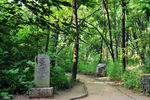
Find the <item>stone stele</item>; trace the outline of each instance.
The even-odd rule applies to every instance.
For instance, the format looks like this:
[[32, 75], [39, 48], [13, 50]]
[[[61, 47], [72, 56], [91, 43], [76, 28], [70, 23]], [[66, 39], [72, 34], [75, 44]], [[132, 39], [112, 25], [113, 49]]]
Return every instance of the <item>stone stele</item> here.
[[53, 94], [53, 87], [49, 87], [50, 81], [50, 60], [48, 55], [39, 55], [35, 57], [35, 69], [34, 76], [35, 88], [32, 88], [29, 92], [29, 97], [32, 98], [48, 98], [52, 96]]

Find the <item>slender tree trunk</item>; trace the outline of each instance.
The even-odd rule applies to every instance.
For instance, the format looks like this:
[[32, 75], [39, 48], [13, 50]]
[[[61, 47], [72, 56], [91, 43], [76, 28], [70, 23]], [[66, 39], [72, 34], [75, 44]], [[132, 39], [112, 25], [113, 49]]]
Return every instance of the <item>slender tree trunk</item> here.
[[[128, 47], [129, 43], [128, 45], [129, 37], [129, 29], [127, 29], [127, 33], [126, 36], [127, 34], [126, 39], [126, 54], [127, 56], [128, 54]], [[128, 65], [128, 59], [126, 55], [126, 64], [127, 63]]]
[[108, 24], [109, 28], [110, 42], [110, 46], [112, 54], [111, 53], [113, 60], [114, 62], [115, 60], [114, 54], [113, 45], [112, 37], [111, 26], [110, 19], [108, 10], [108, 6], [106, 4], [105, 0], [103, 0], [103, 3], [107, 14]]
[[[56, 64], [56, 53], [57, 55], [56, 51], [57, 49], [58, 39], [59, 31], [55, 31], [53, 41], [53, 47], [52, 52], [54, 55], [51, 60], [51, 65], [54, 67]], [[58, 22], [60, 21], [55, 21], [56, 28], [57, 28], [59, 27]], [[58, 29], [56, 29], [56, 30], [57, 30]]]
[[116, 0], [115, 0], [113, 5], [114, 7], [114, 27], [115, 33], [114, 31], [115, 41], [116, 44], [115, 45], [116, 49], [115, 47], [116, 53], [116, 59], [118, 62], [118, 40], [117, 35], [118, 37], [116, 30]]
[[103, 40], [101, 40], [100, 53], [100, 58], [99, 63], [102, 63], [102, 59], [103, 51]]
[[[101, 43], [100, 54], [100, 58], [99, 63], [102, 63], [102, 59], [103, 49], [103, 40], [102, 38]], [[105, 12], [103, 12], [104, 17], [102, 18], [104, 18], [103, 21], [103, 35], [105, 32]]]
[[77, 14], [76, 0], [72, 0], [73, 12], [73, 20], [76, 27], [74, 30], [75, 34], [75, 39], [74, 46], [74, 50], [73, 63], [72, 77], [72, 80], [76, 80], [77, 71], [78, 57], [79, 44], [79, 40], [78, 27]]
[[[55, 50], [57, 47], [58, 43], [58, 39], [59, 31], [56, 31], [55, 34]], [[58, 22], [60, 21], [55, 21], [56, 27], [58, 28], [59, 27]]]
[[48, 52], [49, 38], [49, 30], [46, 37], [46, 43], [45, 48], [45, 52]]
[[[108, 53], [109, 55], [107, 48], [105, 49], [106, 57], [105, 63], [107, 64], [108, 62]], [[107, 30], [105, 30], [105, 40], [107, 37]]]
[[123, 68], [124, 72], [126, 68], [126, 59], [125, 55], [126, 53], [125, 48], [126, 50], [126, 44], [125, 46], [126, 39], [125, 26], [125, 8], [126, 4], [125, 4], [124, 0], [122, 0], [122, 52], [123, 56], [122, 57]]
[[[128, 53], [128, 49], [129, 43], [128, 45], [129, 39], [129, 26], [127, 27], [126, 40], [126, 62], [128, 65], [128, 56], [127, 58]], [[128, 17], [129, 13], [128, 8], [126, 11], [126, 16]], [[128, 19], [129, 18], [127, 18], [127, 19]]]
[[[128, 45], [129, 37], [129, 28], [127, 28], [126, 41], [126, 54], [127, 56], [128, 54], [128, 49], [129, 43]], [[128, 59], [126, 55], [126, 64], [127, 63], [128, 65]]]
[[[45, 52], [48, 52], [49, 40], [50, 37], [49, 36], [50, 30], [48, 28], [48, 31], [46, 39]], [[50, 6], [48, 6], [48, 10], [50, 11]], [[50, 15], [49, 13], [49, 15], [48, 18]]]

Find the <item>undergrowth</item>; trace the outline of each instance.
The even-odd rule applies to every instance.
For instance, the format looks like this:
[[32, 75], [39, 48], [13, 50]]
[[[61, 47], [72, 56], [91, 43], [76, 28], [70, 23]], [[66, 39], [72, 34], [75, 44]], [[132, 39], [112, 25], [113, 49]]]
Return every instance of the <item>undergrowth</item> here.
[[107, 76], [110, 77], [111, 80], [121, 80], [121, 77], [123, 73], [123, 68], [121, 64], [117, 62], [113, 62], [115, 63], [108, 63], [107, 67], [106, 65]]
[[137, 69], [132, 69], [134, 70], [126, 70], [123, 75], [122, 78], [121, 82], [123, 83], [124, 87], [126, 87], [134, 90], [137, 91], [141, 90], [140, 86], [141, 84], [141, 80], [140, 79], [143, 74], [143, 72]]

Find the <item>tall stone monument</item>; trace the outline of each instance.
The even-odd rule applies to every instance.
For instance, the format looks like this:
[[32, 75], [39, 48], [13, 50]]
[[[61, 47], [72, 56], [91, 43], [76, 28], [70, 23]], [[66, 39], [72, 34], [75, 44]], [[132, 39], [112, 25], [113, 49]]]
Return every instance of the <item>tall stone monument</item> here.
[[32, 98], [47, 98], [52, 96], [53, 94], [53, 87], [49, 87], [50, 81], [50, 63], [49, 56], [47, 55], [39, 55], [35, 57], [35, 69], [34, 76], [35, 88], [32, 88], [29, 92], [29, 97]]

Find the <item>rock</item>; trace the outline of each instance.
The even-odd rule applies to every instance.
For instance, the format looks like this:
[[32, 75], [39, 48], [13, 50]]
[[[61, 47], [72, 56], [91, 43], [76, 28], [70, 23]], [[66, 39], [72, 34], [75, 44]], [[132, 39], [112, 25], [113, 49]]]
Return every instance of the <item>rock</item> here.
[[53, 94], [53, 87], [49, 87], [45, 88], [32, 88], [29, 92], [30, 95], [28, 96], [31, 98], [36, 98], [34, 97], [39, 98], [50, 98]]
[[143, 75], [145, 76], [141, 76], [141, 87], [144, 91], [149, 92], [150, 92], [150, 75]]
[[38, 55], [37, 57], [36, 55], [35, 62], [35, 69], [34, 76], [35, 88], [32, 88], [29, 92], [29, 97], [32, 98], [42, 98], [51, 97], [53, 93], [53, 90], [52, 86], [51, 88], [49, 87], [50, 81], [50, 63], [49, 56], [47, 55]]
[[97, 65], [96, 70], [96, 75], [100, 77], [101, 77], [105, 76], [106, 70], [106, 64], [101, 64], [101, 63]]

